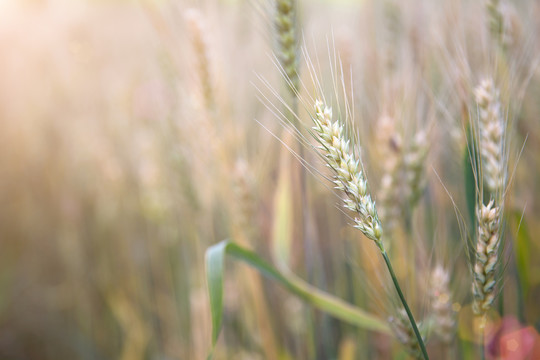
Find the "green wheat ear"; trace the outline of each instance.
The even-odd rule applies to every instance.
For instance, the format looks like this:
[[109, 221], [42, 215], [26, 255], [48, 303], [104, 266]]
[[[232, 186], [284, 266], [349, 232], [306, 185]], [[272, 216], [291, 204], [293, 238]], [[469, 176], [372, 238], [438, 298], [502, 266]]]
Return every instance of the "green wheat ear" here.
[[275, 24], [277, 32], [278, 48], [278, 58], [281, 66], [288, 80], [289, 89], [293, 98], [296, 97], [296, 93], [299, 87], [297, 51], [296, 47], [297, 45], [295, 26], [295, 9], [296, 5], [294, 0], [276, 0], [276, 10]]

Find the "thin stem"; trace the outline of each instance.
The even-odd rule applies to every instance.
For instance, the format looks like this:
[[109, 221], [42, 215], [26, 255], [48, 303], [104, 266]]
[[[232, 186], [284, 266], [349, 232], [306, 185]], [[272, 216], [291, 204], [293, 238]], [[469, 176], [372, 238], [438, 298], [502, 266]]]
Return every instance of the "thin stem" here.
[[481, 350], [480, 348], [481, 354], [481, 360], [485, 360], [485, 351], [484, 342], [482, 339], [481, 346]]
[[380, 250], [392, 278], [392, 280], [397, 291], [401, 301], [407, 313], [410, 322], [417, 339], [422, 352], [423, 356], [425, 360], [430, 360], [422, 338], [417, 327], [416, 322], [410, 309], [407, 303], [400, 287], [398, 281], [394, 272], [386, 251], [381, 240], [377, 244]]
[[416, 259], [415, 242], [413, 238], [413, 232], [412, 215], [410, 211], [405, 211], [404, 218], [406, 235], [407, 237], [408, 256], [411, 261], [409, 261], [408, 271], [410, 272], [410, 277], [409, 287], [410, 295], [409, 299], [411, 303], [415, 303], [415, 298], [416, 292], [414, 291], [416, 288]]
[[480, 344], [480, 350], [481, 360], [485, 360], [485, 331], [486, 319], [485, 314], [482, 319], [481, 327], [480, 331], [481, 329], [480, 337], [481, 335]]

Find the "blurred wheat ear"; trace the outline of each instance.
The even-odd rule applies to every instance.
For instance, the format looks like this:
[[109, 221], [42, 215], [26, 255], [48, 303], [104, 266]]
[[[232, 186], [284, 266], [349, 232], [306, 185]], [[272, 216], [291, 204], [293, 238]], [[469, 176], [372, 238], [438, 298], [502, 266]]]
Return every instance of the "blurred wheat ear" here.
[[391, 328], [395, 336], [398, 340], [405, 348], [408, 354], [409, 354], [415, 359], [419, 360], [423, 359], [422, 351], [421, 348], [409, 321], [408, 320], [406, 310], [402, 308], [396, 313], [398, 314], [394, 317], [390, 317], [388, 320], [391, 326]]
[[207, 111], [213, 111], [216, 105], [214, 82], [211, 71], [204, 22], [202, 14], [196, 9], [192, 9], [185, 10], [184, 15], [190, 35], [197, 66], [197, 75], [198, 79], [204, 106]]
[[[479, 107], [478, 124], [478, 147], [480, 154], [480, 175], [478, 180], [480, 184], [479, 193], [476, 208], [477, 233], [476, 238], [473, 290], [474, 297], [473, 310], [478, 315], [484, 315], [494, 302], [496, 281], [496, 267], [500, 262], [501, 226], [504, 204], [504, 191], [506, 186], [507, 172], [507, 160], [505, 144], [505, 123], [502, 117], [502, 111], [498, 91], [491, 79], [484, 79], [474, 91], [475, 99]], [[482, 191], [485, 184], [489, 202], [484, 204]]]
[[276, 9], [275, 22], [278, 44], [278, 59], [285, 76], [291, 98], [294, 103], [299, 87], [298, 62], [297, 55], [296, 20], [296, 0], [276, 0]]
[[435, 322], [434, 329], [435, 334], [438, 336], [443, 345], [449, 347], [454, 339], [456, 330], [456, 320], [454, 311], [452, 308], [452, 293], [450, 285], [450, 274], [448, 270], [441, 265], [437, 265], [431, 272], [429, 287], [429, 292], [431, 304], [431, 308]]

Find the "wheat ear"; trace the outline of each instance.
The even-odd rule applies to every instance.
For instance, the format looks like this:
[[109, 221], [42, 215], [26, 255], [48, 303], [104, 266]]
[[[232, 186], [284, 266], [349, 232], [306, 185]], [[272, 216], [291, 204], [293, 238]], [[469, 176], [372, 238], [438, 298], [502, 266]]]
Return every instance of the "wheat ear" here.
[[238, 225], [243, 229], [248, 230], [252, 230], [255, 220], [256, 204], [254, 188], [255, 181], [254, 180], [248, 164], [244, 159], [239, 158], [235, 164], [233, 172], [233, 190], [235, 197], [235, 202], [237, 207], [238, 221]]
[[402, 155], [403, 149], [401, 136], [395, 130], [395, 122], [394, 118], [387, 116], [382, 116], [379, 120], [376, 134], [377, 142], [379, 146], [379, 156], [382, 160], [382, 167], [383, 173], [381, 180], [378, 196], [379, 202], [379, 214], [381, 221], [384, 226], [384, 231], [391, 236], [398, 223], [401, 218], [402, 206], [402, 190], [400, 184], [400, 180], [402, 177]]
[[215, 102], [214, 89], [209, 59], [207, 42], [205, 36], [204, 23], [202, 14], [197, 9], [189, 9], [185, 11], [184, 15], [190, 35], [193, 49], [196, 57], [197, 70], [197, 76], [198, 76], [205, 108], [212, 111], [215, 106]]
[[338, 120], [333, 122], [331, 108], [325, 106], [321, 101], [317, 100], [315, 104], [315, 115], [313, 119], [315, 124], [313, 128], [312, 135], [320, 145], [318, 150], [333, 173], [333, 181], [337, 189], [344, 192], [346, 196], [343, 200], [346, 208], [356, 213], [354, 227], [358, 229], [367, 237], [376, 243], [384, 259], [394, 285], [406, 312], [424, 359], [429, 359], [425, 346], [411, 311], [406, 301], [384, 246], [382, 239], [383, 231], [376, 209], [375, 203], [368, 191], [367, 180], [361, 166], [361, 159], [349, 148], [350, 144], [344, 133], [344, 125]]
[[452, 297], [449, 284], [450, 279], [449, 272], [442, 265], [437, 265], [432, 271], [430, 279], [430, 291], [431, 308], [435, 324], [434, 331], [444, 345], [450, 345], [455, 335], [455, 327], [456, 323], [454, 310], [452, 308]]
[[407, 320], [407, 314], [405, 310], [401, 307], [395, 317], [390, 317], [388, 320], [392, 331], [397, 339], [405, 348], [408, 353], [415, 359], [422, 359], [422, 352], [411, 325]]
[[276, 0], [276, 12], [275, 23], [279, 48], [278, 57], [282, 68], [288, 80], [289, 89], [293, 98], [296, 98], [296, 92], [299, 86], [297, 53], [296, 48], [295, 19], [295, 0]]
[[426, 159], [428, 152], [427, 134], [424, 130], [420, 130], [415, 135], [413, 140], [408, 149], [403, 159], [407, 183], [407, 189], [406, 193], [407, 197], [407, 204], [411, 209], [417, 204], [426, 185], [425, 167]]
[[498, 91], [491, 79], [485, 79], [475, 88], [474, 93], [479, 110], [478, 130], [479, 134], [479, 147], [481, 158], [481, 172], [483, 176], [483, 182], [489, 192], [491, 200], [487, 205], [483, 205], [482, 196], [478, 201], [476, 213], [477, 223], [475, 258], [474, 268], [473, 293], [474, 297], [473, 310], [478, 315], [483, 315], [491, 306], [494, 300], [496, 283], [495, 272], [499, 258], [500, 236], [500, 225], [503, 203], [503, 195], [507, 175], [504, 142], [505, 125], [502, 114]]
[[489, 27], [493, 37], [498, 41], [501, 41], [504, 29], [503, 24], [503, 17], [500, 6], [500, 0], [487, 0], [485, 5], [489, 19]]
[[[379, 193], [379, 197], [381, 201], [380, 217], [385, 227], [385, 231], [392, 233], [396, 226], [397, 220], [416, 206], [426, 185], [425, 168], [425, 164], [428, 151], [426, 131], [420, 130], [415, 135], [410, 144], [405, 149], [402, 145], [401, 137], [395, 131], [389, 138], [387, 142], [388, 149], [384, 152], [384, 174], [381, 180], [381, 185]], [[386, 123], [390, 121], [386, 117], [381, 120], [381, 127], [389, 129], [390, 127]]]
[[312, 128], [314, 129], [316, 138], [320, 144], [319, 148], [324, 155], [327, 164], [334, 172], [334, 183], [337, 189], [342, 191], [348, 196], [344, 200], [344, 206], [358, 215], [355, 219], [355, 227], [362, 231], [364, 235], [378, 243], [381, 241], [382, 233], [382, 227], [376, 209], [375, 204], [368, 192], [367, 181], [363, 173], [360, 169], [360, 162], [349, 148], [350, 143], [344, 136], [344, 126], [337, 121], [332, 122], [332, 110], [328, 107], [323, 107], [322, 102], [317, 101], [315, 106], [316, 116], [314, 120], [316, 126]]
[[500, 0], [486, 0], [486, 10], [488, 18], [490, 32], [492, 37], [504, 52], [510, 47], [515, 44], [519, 37], [521, 20], [515, 11], [514, 5], [510, 2], [506, 1], [502, 3]]

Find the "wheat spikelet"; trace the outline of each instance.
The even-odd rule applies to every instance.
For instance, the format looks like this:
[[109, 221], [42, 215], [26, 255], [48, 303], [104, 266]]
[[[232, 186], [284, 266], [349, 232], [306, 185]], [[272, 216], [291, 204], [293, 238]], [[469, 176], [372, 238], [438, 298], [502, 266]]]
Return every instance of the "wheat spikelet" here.
[[501, 194], [506, 182], [506, 176], [504, 164], [504, 123], [501, 111], [501, 104], [499, 98], [499, 93], [491, 79], [485, 79], [475, 88], [474, 93], [479, 110], [480, 153], [482, 160], [482, 171], [484, 183], [491, 194]]
[[403, 308], [400, 308], [395, 317], [389, 317], [388, 321], [390, 325], [391, 329], [394, 334], [396, 338], [405, 348], [408, 353], [415, 359], [423, 359], [422, 353], [417, 339], [414, 333], [410, 323], [407, 318], [407, 314]]
[[282, 68], [289, 81], [289, 88], [293, 97], [296, 97], [295, 93], [298, 88], [299, 82], [297, 67], [296, 38], [295, 31], [295, 0], [276, 0], [276, 11], [275, 24], [277, 32], [278, 44], [279, 49], [278, 54], [279, 61]]
[[358, 215], [355, 219], [355, 227], [362, 231], [364, 235], [378, 243], [380, 243], [382, 235], [382, 227], [375, 206], [368, 191], [367, 181], [362, 170], [360, 168], [360, 160], [355, 156], [354, 152], [349, 150], [349, 146], [350, 142], [344, 137], [344, 125], [337, 121], [332, 121], [332, 110], [328, 107], [323, 107], [322, 101], [316, 101], [313, 134], [315, 138], [320, 144], [319, 149], [327, 164], [334, 171], [334, 183], [338, 189], [344, 192], [348, 196], [344, 201], [344, 206]]
[[472, 290], [474, 298], [473, 307], [474, 314], [483, 315], [489, 309], [493, 302], [495, 297], [495, 288], [496, 282], [495, 275], [496, 267], [499, 257], [498, 255], [500, 242], [500, 236], [499, 232], [500, 224], [500, 209], [492, 200], [486, 205], [480, 204], [477, 210], [477, 232], [476, 257], [473, 271], [474, 275]]
[[451, 343], [455, 333], [455, 327], [456, 323], [455, 316], [452, 306], [452, 299], [450, 291], [449, 282], [450, 279], [448, 271], [441, 265], [437, 265], [433, 270], [431, 274], [429, 291], [430, 293], [431, 307], [435, 323], [434, 330], [436, 334], [443, 343], [447, 345]]

